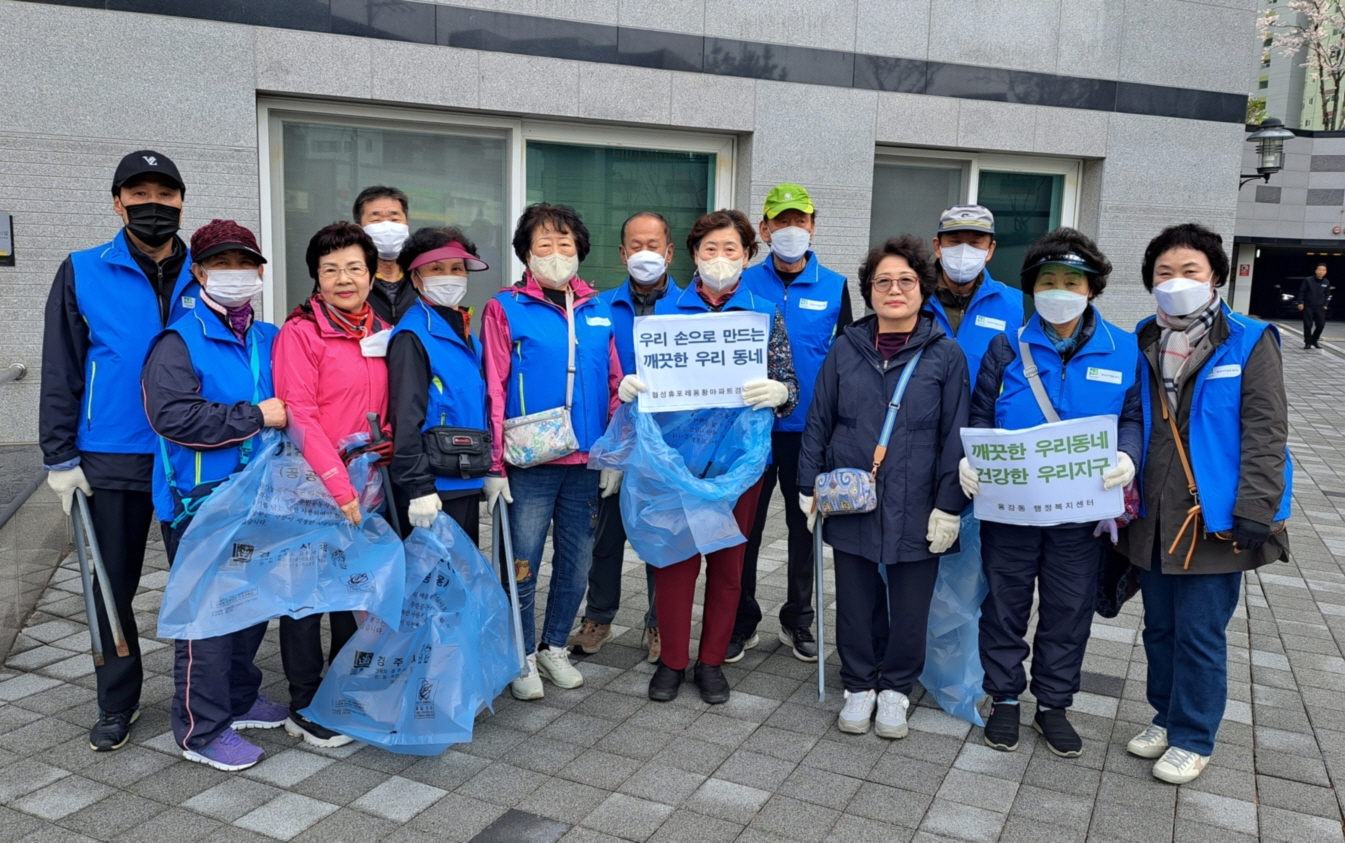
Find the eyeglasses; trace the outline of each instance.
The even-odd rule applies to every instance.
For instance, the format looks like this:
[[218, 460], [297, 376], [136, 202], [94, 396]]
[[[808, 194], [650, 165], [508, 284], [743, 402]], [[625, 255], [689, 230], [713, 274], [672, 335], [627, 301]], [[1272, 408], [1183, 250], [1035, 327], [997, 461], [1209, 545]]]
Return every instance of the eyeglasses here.
[[902, 292], [909, 292], [915, 289], [918, 285], [918, 279], [906, 277], [898, 279], [894, 279], [886, 278], [873, 281], [872, 285], [874, 289], [880, 292], [889, 292], [894, 282]]
[[353, 280], [359, 280], [365, 278], [368, 274], [368, 267], [362, 264], [352, 264], [345, 267], [325, 266], [319, 270], [319, 278], [323, 280], [335, 280], [343, 273], [349, 278]]

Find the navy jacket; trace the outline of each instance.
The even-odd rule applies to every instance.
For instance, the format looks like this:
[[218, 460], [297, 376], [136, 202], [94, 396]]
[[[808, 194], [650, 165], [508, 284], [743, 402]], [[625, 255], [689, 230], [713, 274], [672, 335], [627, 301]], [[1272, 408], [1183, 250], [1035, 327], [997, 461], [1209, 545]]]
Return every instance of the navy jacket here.
[[825, 520], [824, 539], [835, 548], [885, 565], [933, 558], [926, 538], [929, 516], [934, 507], [957, 515], [969, 503], [958, 483], [958, 465], [964, 453], [959, 431], [967, 425], [970, 395], [966, 357], [956, 342], [947, 337], [928, 312], [923, 312], [909, 343], [892, 360], [884, 360], [875, 349], [876, 316], [871, 315], [849, 325], [831, 348], [820, 369], [806, 423], [799, 460], [799, 486], [811, 491], [818, 474], [844, 467], [869, 470], [890, 400], [906, 365], [921, 347], [925, 351], [909, 382], [878, 477], [879, 506], [871, 513], [840, 515]]

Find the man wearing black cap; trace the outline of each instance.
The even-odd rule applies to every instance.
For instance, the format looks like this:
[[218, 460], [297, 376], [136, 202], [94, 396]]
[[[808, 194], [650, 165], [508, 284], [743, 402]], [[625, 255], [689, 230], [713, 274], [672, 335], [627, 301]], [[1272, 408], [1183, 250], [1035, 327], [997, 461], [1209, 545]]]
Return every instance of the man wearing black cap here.
[[124, 746], [137, 715], [143, 674], [133, 602], [140, 578], [152, 512], [151, 483], [157, 438], [148, 423], [141, 401], [140, 370], [153, 339], [170, 322], [197, 306], [198, 288], [190, 273], [187, 246], [177, 237], [185, 188], [176, 166], [168, 157], [148, 149], [127, 154], [117, 167], [112, 184], [112, 207], [125, 226], [109, 243], [69, 255], [58, 270], [46, 305], [39, 429], [48, 481], [69, 514], [76, 489], [88, 495], [92, 529], [99, 545], [110, 582], [99, 584], [111, 590], [131, 654], [118, 657], [102, 600], [94, 600], [106, 663], [96, 668], [99, 716], [90, 733], [90, 749], [107, 752]]

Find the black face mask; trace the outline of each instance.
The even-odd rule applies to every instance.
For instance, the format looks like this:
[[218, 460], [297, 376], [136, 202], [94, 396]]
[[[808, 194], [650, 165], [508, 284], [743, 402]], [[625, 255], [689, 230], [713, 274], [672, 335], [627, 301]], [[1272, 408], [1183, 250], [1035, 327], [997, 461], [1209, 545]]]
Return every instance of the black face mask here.
[[128, 221], [125, 227], [141, 241], [151, 248], [156, 248], [164, 244], [178, 232], [180, 227], [181, 209], [158, 203], [143, 203], [125, 206]]

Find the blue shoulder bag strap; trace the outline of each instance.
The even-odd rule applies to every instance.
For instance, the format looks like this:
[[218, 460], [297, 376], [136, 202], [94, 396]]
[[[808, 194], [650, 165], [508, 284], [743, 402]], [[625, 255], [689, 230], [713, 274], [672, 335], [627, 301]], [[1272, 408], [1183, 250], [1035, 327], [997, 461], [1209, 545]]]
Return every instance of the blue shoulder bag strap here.
[[923, 353], [924, 348], [920, 348], [904, 369], [887, 410], [883, 427], [880, 435], [878, 444], [875, 449], [871, 474], [876, 478], [880, 466], [885, 456], [900, 405], [909, 381]]

